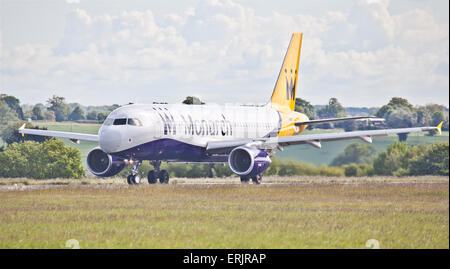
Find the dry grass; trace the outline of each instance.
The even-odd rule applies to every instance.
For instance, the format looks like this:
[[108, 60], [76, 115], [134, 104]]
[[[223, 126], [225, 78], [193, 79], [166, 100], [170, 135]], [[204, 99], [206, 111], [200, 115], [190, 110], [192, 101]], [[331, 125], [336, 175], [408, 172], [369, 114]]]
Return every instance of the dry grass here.
[[[371, 238], [379, 240], [381, 248], [449, 248], [449, 185], [447, 177], [394, 178], [362, 178], [358, 179], [308, 178], [266, 178], [280, 184], [255, 185], [225, 184], [181, 184], [192, 182], [206, 183], [207, 179], [194, 180], [178, 179], [172, 185], [128, 186], [118, 179], [113, 179], [94, 186], [94, 181], [86, 180], [85, 185], [80, 184], [83, 180], [59, 180], [70, 184], [47, 188], [30, 188], [24, 185], [13, 186], [13, 179], [6, 180], [9, 185], [0, 187], [0, 248], [64, 248], [66, 241], [73, 238], [79, 241], [81, 248], [365, 248], [365, 242]], [[27, 185], [34, 185], [36, 181], [30, 181]], [[227, 181], [237, 182], [236, 178]]]

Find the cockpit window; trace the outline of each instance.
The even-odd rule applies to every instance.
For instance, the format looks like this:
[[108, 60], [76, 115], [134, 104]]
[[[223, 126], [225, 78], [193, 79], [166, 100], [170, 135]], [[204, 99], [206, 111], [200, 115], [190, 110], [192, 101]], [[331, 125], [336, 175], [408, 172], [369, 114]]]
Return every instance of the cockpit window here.
[[140, 122], [141, 121], [135, 118], [128, 118], [128, 123], [127, 123], [128, 125], [137, 126], [142, 126], [142, 123]]
[[113, 125], [126, 125], [127, 119], [125, 118], [117, 118], [119, 119], [115, 119], [113, 123]]

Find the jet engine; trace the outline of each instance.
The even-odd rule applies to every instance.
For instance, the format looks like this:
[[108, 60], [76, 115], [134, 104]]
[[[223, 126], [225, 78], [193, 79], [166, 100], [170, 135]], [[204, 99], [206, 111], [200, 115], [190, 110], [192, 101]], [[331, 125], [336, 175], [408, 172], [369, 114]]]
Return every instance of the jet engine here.
[[90, 151], [87, 156], [87, 164], [89, 169], [91, 173], [97, 176], [104, 177], [108, 177], [113, 176], [117, 174], [124, 169], [125, 165], [124, 161], [108, 154], [104, 152], [101, 148], [97, 147]]
[[271, 161], [268, 155], [265, 151], [255, 148], [244, 146], [233, 149], [229, 155], [228, 160], [228, 164], [232, 171], [240, 176], [246, 176], [250, 177], [255, 176], [262, 173], [267, 169], [271, 162]]

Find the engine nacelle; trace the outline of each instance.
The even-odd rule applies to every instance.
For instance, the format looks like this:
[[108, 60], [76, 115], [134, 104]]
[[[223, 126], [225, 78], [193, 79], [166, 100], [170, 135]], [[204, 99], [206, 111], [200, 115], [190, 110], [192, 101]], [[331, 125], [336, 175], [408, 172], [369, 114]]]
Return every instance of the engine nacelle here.
[[268, 167], [270, 165], [271, 161], [268, 155], [265, 151], [255, 148], [244, 146], [233, 149], [229, 155], [228, 160], [228, 164], [232, 171], [240, 176], [249, 176], [251, 177], [260, 174], [265, 171]]
[[104, 152], [101, 148], [97, 147], [90, 151], [87, 156], [87, 164], [89, 169], [91, 173], [97, 176], [104, 177], [108, 177], [113, 176], [117, 174], [124, 169], [125, 165], [124, 161], [119, 159]]

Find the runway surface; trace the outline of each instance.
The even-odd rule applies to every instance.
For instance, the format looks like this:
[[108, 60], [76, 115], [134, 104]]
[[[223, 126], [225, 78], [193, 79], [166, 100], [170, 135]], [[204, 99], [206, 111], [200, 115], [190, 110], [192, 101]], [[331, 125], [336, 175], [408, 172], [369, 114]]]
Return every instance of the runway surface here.
[[113, 183], [103, 182], [84, 184], [81, 182], [56, 182], [56, 184], [42, 184], [34, 183], [29, 185], [25, 185], [21, 183], [14, 183], [7, 185], [0, 185], [0, 191], [21, 191], [30, 190], [53, 189], [89, 188], [98, 189], [136, 188], [150, 188], [159, 186], [166, 187], [182, 187], [184, 186], [199, 187], [230, 186], [239, 187], [267, 187], [308, 185], [369, 185], [373, 184], [382, 185], [396, 185], [419, 184], [448, 184], [449, 182], [448, 178], [442, 177], [438, 177], [431, 180], [421, 180], [421, 178], [407, 179], [400, 178], [397, 180], [391, 179], [388, 181], [370, 179], [360, 180], [324, 180], [294, 181], [264, 182], [258, 185], [258, 184], [249, 183], [243, 184], [236, 180], [225, 182], [222, 179], [221, 182], [214, 182], [201, 180], [191, 179], [180, 180], [172, 182], [169, 184], [149, 184], [146, 182], [142, 182], [138, 185], [128, 185], [125, 181], [121, 183], [117, 181]]

